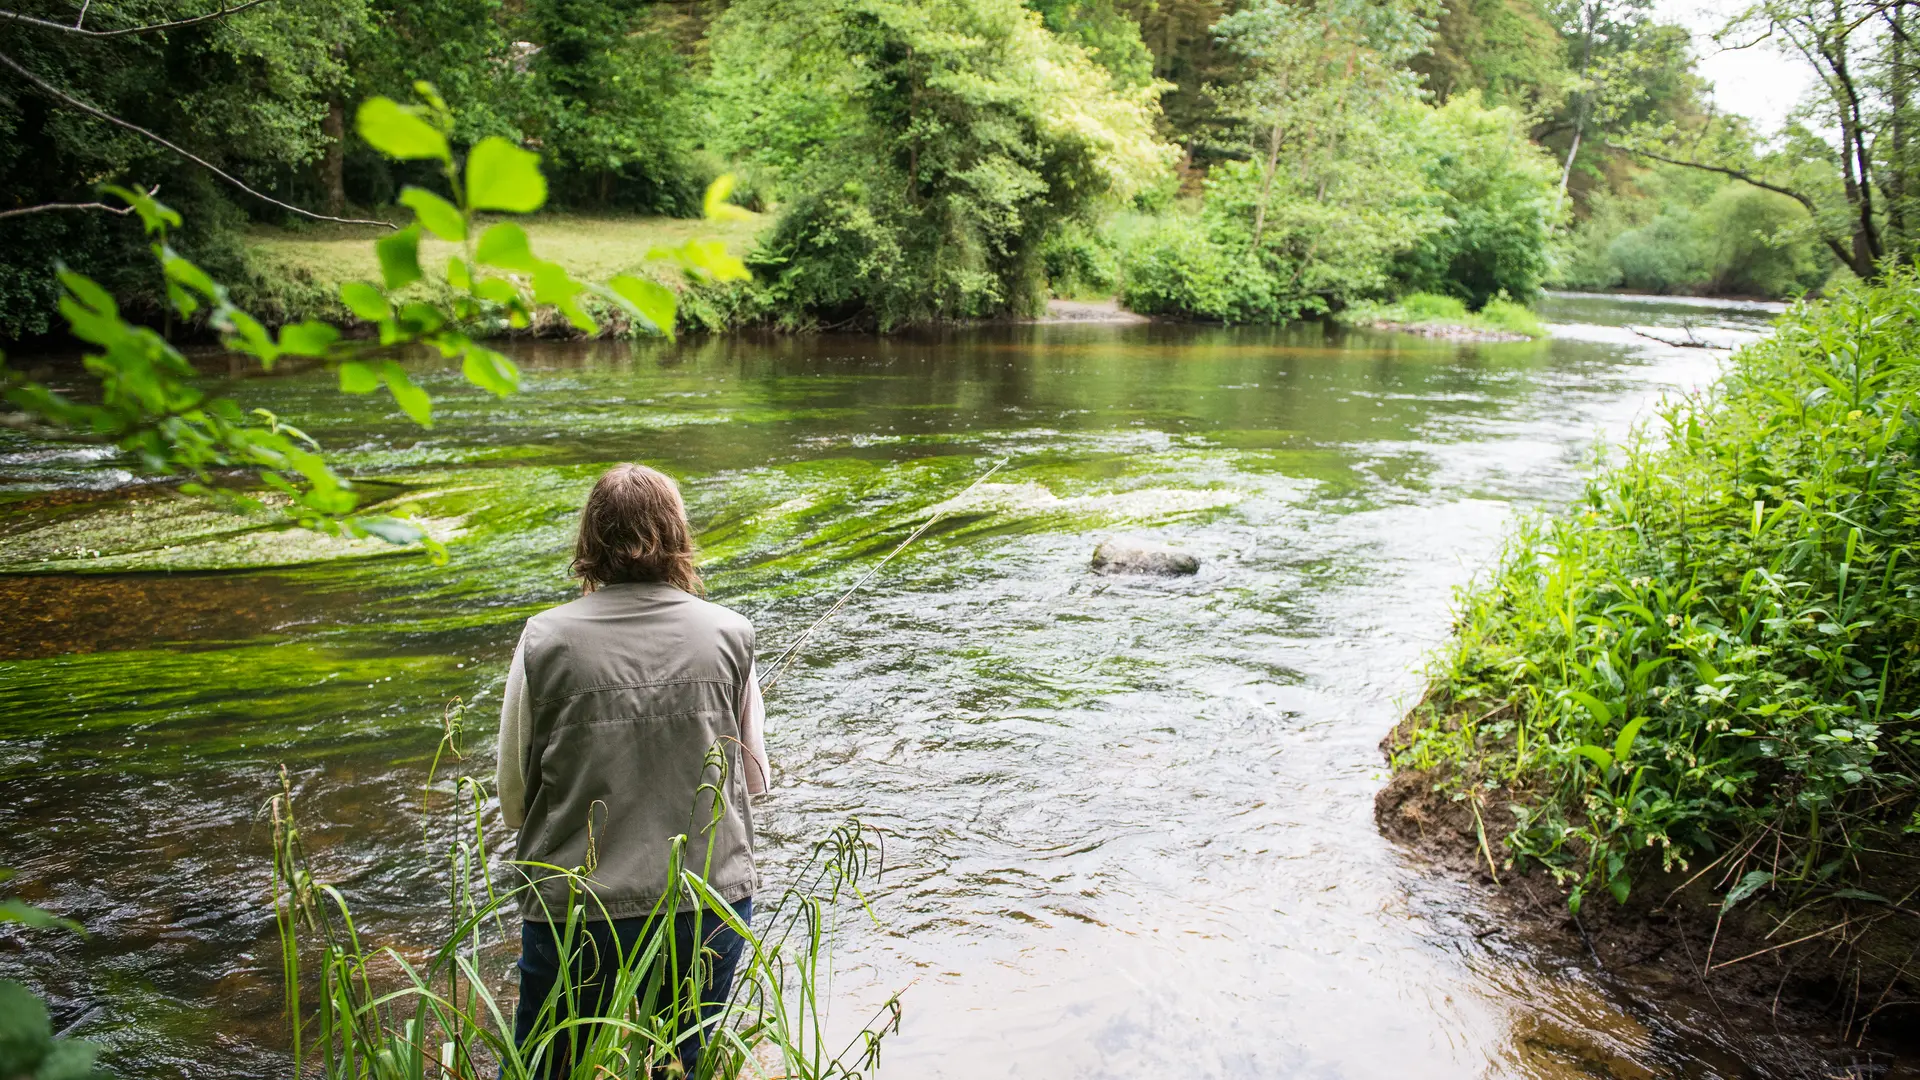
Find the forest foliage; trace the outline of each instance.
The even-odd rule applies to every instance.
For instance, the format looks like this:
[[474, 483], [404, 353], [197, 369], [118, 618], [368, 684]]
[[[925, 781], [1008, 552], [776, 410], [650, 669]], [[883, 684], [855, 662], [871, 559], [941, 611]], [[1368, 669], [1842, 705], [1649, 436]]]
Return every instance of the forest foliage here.
[[13, 12], [0, 58], [0, 335], [49, 332], [59, 291], [54, 262], [97, 281], [131, 311], [159, 320], [167, 309], [136, 222], [101, 208], [100, 184], [159, 194], [192, 224], [170, 242], [271, 315], [285, 268], [249, 253], [250, 226], [306, 227], [316, 218], [400, 222], [396, 199], [432, 169], [379, 154], [348, 122], [359, 102], [434, 84], [454, 119], [448, 143], [456, 159], [489, 137], [533, 149], [551, 183], [547, 208], [577, 214], [698, 216], [707, 184], [724, 171], [740, 176], [740, 201], [772, 215], [751, 257], [758, 280], [682, 305], [708, 327], [738, 322], [879, 327], [1031, 313], [1050, 295], [1114, 294], [1141, 311], [1228, 321], [1288, 320], [1423, 290], [1479, 306], [1501, 295], [1523, 303], [1542, 286], [1792, 296], [1906, 257], [1912, 162], [1906, 5], [1768, 0], [1729, 28], [1806, 59], [1823, 86], [1774, 138], [1713, 107], [1693, 62], [1708, 44], [1654, 18], [1649, 0], [792, 0], [687, 5], [586, 0], [268, 0], [216, 10], [181, 0], [30, 0]]

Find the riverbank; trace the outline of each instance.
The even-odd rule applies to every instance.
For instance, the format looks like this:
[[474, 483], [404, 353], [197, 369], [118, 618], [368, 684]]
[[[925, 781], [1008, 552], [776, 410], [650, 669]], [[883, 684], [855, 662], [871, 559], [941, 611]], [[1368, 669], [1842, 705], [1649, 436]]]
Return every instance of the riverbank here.
[[[372, 226], [322, 225], [292, 229], [256, 226], [244, 238], [252, 280], [236, 292], [243, 305], [272, 325], [313, 317], [339, 323], [353, 322], [353, 315], [340, 300], [340, 286], [351, 281], [380, 281], [380, 266], [374, 243], [388, 231]], [[748, 251], [772, 217], [741, 210], [738, 218], [721, 219], [541, 214], [513, 218], [526, 231], [532, 251], [563, 266], [578, 279], [599, 282], [620, 274], [642, 274], [686, 294], [685, 281], [665, 263], [648, 259], [653, 249], [675, 247], [691, 239], [719, 240], [736, 257]], [[428, 235], [420, 243], [420, 262], [432, 282], [456, 246]], [[428, 295], [430, 283], [421, 283], [400, 294], [404, 298]], [[561, 318], [551, 317], [552, 329], [578, 336]], [[410, 212], [396, 209], [391, 216], [404, 223]], [[703, 313], [696, 310], [684, 313], [697, 321]]]
[[1488, 342], [1518, 342], [1545, 337], [1546, 330], [1527, 306], [1501, 298], [1490, 299], [1479, 311], [1470, 312], [1460, 299], [1429, 293], [1414, 293], [1390, 302], [1372, 301], [1355, 304], [1335, 317], [1345, 324], [1448, 340]]
[[1913, 563], [1920, 499], [1909, 465], [1916, 453], [1920, 280], [1903, 272], [1886, 284], [1789, 311], [1772, 338], [1739, 352], [1712, 390], [1667, 402], [1654, 421], [1602, 461], [1573, 509], [1522, 520], [1494, 568], [1458, 597], [1454, 637], [1434, 656], [1427, 692], [1384, 746], [1397, 775], [1375, 804], [1382, 832], [1444, 863], [1521, 890], [1544, 923], [1568, 923], [1602, 967], [1647, 968], [1653, 980], [1826, 1024], [1844, 1044], [1911, 1024], [1920, 987], [1912, 962], [1920, 943], [1920, 846], [1914, 838], [1920, 771], [1920, 574]]
[[[1565, 887], [1543, 863], [1518, 864], [1509, 857], [1515, 818], [1503, 808], [1529, 795], [1503, 789], [1455, 799], [1447, 774], [1431, 770], [1402, 770], [1376, 795], [1374, 820], [1381, 833], [1435, 873], [1472, 882], [1501, 919], [1496, 933], [1549, 951], [1659, 1012], [1698, 1010], [1718, 1018], [1726, 1042], [1774, 1056], [1776, 1066], [1795, 1075], [1886, 1075], [1890, 1065], [1920, 1061], [1920, 1029], [1913, 1026], [1913, 962], [1920, 939], [1920, 920], [1876, 900], [1848, 898], [1799, 905], [1771, 896], [1721, 909], [1725, 895], [1742, 877], [1731, 859], [1671, 870], [1653, 869], [1625, 904], [1589, 903], [1576, 913], [1567, 907]], [[1874, 877], [1880, 886], [1907, 895], [1919, 884], [1920, 844], [1908, 842], [1902, 851], [1876, 857]], [[1404, 728], [1381, 744], [1389, 758], [1403, 746]]]

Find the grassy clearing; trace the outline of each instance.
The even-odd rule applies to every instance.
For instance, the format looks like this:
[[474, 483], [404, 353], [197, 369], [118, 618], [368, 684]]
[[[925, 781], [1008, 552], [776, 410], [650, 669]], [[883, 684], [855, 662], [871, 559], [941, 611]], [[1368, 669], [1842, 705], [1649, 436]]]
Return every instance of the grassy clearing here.
[[1513, 819], [1507, 864], [1543, 865], [1571, 889], [1572, 904], [1599, 890], [1624, 903], [1639, 883], [1664, 873], [1711, 873], [1719, 911], [1764, 901], [1801, 910], [1821, 901], [1853, 906], [1838, 924], [1858, 928], [1913, 908], [1911, 860], [1888, 862], [1920, 832], [1920, 561], [1920, 485], [1911, 466], [1920, 445], [1920, 275], [1907, 269], [1885, 283], [1793, 309], [1770, 340], [1743, 350], [1711, 392], [1668, 402], [1656, 421], [1600, 466], [1572, 510], [1523, 522], [1494, 570], [1460, 595], [1455, 637], [1437, 656], [1428, 696], [1413, 712], [1394, 758], [1397, 769], [1433, 769], [1455, 798]]
[[1393, 303], [1358, 303], [1341, 314], [1341, 320], [1350, 324], [1404, 330], [1436, 336], [1492, 336], [1500, 338], [1540, 338], [1546, 335], [1545, 329], [1531, 310], [1521, 304], [1499, 297], [1489, 300], [1479, 312], [1469, 312], [1463, 302], [1456, 298], [1430, 293], [1413, 293]]
[[[235, 293], [256, 313], [277, 322], [311, 317], [350, 322], [353, 317], [339, 301], [339, 285], [354, 280], [377, 281], [381, 278], [373, 242], [386, 232], [374, 227], [323, 225], [296, 229], [257, 227], [247, 234], [246, 242], [255, 280]], [[614, 217], [553, 214], [514, 219], [526, 229], [534, 251], [565, 266], [575, 277], [596, 282], [621, 273], [643, 273], [674, 284], [666, 267], [647, 261], [647, 253], [656, 246], [674, 246], [696, 237], [721, 240], [736, 256], [747, 252], [771, 217], [756, 214], [745, 220], [713, 221], [698, 218]], [[441, 271], [455, 246], [428, 235], [420, 244], [420, 261], [431, 282], [442, 280]], [[431, 285], [413, 286], [423, 297]]]

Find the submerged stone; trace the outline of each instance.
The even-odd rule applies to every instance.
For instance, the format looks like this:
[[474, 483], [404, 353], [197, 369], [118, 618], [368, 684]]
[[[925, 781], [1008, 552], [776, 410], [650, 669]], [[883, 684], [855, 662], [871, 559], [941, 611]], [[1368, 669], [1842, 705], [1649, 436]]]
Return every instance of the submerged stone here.
[[1197, 556], [1189, 552], [1149, 541], [1122, 539], [1104, 541], [1096, 547], [1091, 562], [1092, 570], [1103, 573], [1138, 573], [1168, 575], [1191, 575], [1197, 573], [1200, 564]]

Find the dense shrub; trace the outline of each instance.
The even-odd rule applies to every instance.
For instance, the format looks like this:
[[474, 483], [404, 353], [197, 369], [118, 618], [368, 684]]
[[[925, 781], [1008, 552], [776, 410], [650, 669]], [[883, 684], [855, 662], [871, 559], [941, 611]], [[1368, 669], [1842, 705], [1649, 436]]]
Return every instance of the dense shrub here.
[[1525, 118], [1511, 108], [1485, 108], [1476, 94], [1462, 94], [1438, 109], [1427, 111], [1418, 130], [1425, 142], [1420, 157], [1436, 205], [1445, 223], [1423, 235], [1395, 260], [1394, 276], [1405, 287], [1459, 296], [1477, 309], [1501, 292], [1522, 302], [1532, 298], [1549, 270], [1548, 243], [1555, 169], [1544, 151], [1527, 139]]
[[1204, 225], [1194, 216], [1175, 212], [1159, 219], [1133, 239], [1124, 254], [1121, 301], [1129, 309], [1135, 312], [1227, 321], [1239, 316], [1242, 305], [1236, 302], [1235, 276], [1245, 276], [1249, 267], [1214, 242]]
[[1597, 192], [1591, 201], [1592, 214], [1574, 229], [1550, 275], [1555, 284], [1577, 289], [1598, 290], [1621, 287], [1648, 292], [1753, 295], [1776, 297], [1795, 296], [1823, 285], [1837, 264], [1829, 251], [1810, 234], [1807, 212], [1789, 197], [1704, 173], [1665, 168], [1642, 173], [1637, 184], [1641, 191], [1624, 197]]
[[1049, 290], [1055, 296], [1073, 296], [1085, 294], [1108, 296], [1113, 294], [1119, 279], [1119, 252], [1111, 237], [1104, 230], [1073, 218], [1064, 223], [1041, 243], [1039, 254]]
[[1439, 656], [1429, 699], [1414, 712], [1417, 729], [1395, 758], [1400, 767], [1444, 766], [1465, 799], [1503, 788], [1511, 793], [1513, 855], [1545, 862], [1585, 890], [1603, 885], [1624, 901], [1637, 874], [1657, 860], [1676, 868], [1764, 839], [1772, 855], [1740, 880], [1745, 893], [1769, 885], [1797, 893], [1845, 884], [1864, 849], [1887, 846], [1883, 834], [1920, 828], [1914, 801], [1920, 770], [1920, 490], [1912, 464], [1920, 443], [1920, 274], [1901, 269], [1886, 282], [1793, 310], [1770, 340], [1743, 350], [1711, 392], [1675, 400], [1591, 478], [1584, 499], [1569, 512], [1524, 521], [1493, 573], [1461, 594], [1456, 636]]

